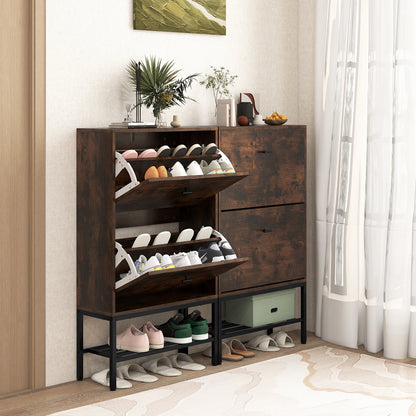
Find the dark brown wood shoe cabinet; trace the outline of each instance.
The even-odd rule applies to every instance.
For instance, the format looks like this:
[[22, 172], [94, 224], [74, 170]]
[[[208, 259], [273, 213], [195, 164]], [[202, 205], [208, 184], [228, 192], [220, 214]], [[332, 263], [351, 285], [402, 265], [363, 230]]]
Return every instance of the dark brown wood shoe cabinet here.
[[[241, 297], [299, 287], [301, 308], [300, 316], [275, 325], [271, 324], [256, 329], [267, 329], [270, 334], [273, 327], [301, 322], [301, 342], [306, 343], [306, 191], [305, 187], [306, 157], [306, 126], [285, 125], [281, 126], [223, 127], [219, 127], [219, 147], [240, 170], [248, 173], [248, 178], [219, 194], [219, 230], [230, 241], [238, 256], [250, 257], [250, 261], [238, 268], [222, 275], [220, 283], [220, 298], [224, 301]], [[250, 332], [254, 329], [223, 322], [221, 335], [226, 338]]]
[[[146, 129], [77, 129], [77, 380], [83, 379], [83, 354], [92, 353], [109, 358], [110, 378], [110, 389], [116, 389], [116, 366], [119, 362], [171, 350], [186, 351], [187, 346], [212, 343], [212, 365], [221, 364], [221, 340], [227, 336], [252, 331], [256, 328], [233, 328], [230, 333], [222, 326], [221, 301], [234, 297], [291, 287], [301, 287], [301, 317], [290, 321], [301, 323], [302, 342], [306, 342], [305, 237], [305, 128], [301, 126], [217, 128], [209, 127]], [[179, 231], [189, 227], [197, 231], [203, 226], [210, 226], [221, 231], [230, 242], [238, 255], [237, 259], [207, 264], [150, 272], [116, 289], [115, 284], [121, 274], [130, 270], [125, 260], [115, 267], [116, 243], [120, 244], [134, 262], [142, 253], [148, 258], [156, 253], [169, 254], [194, 250], [219, 238], [177, 243], [175, 233], [167, 245], [152, 246], [153, 237], [148, 247], [131, 248], [134, 238], [116, 238], [116, 230], [131, 227], [149, 227], [166, 223], [177, 223]], [[212, 317], [209, 339], [184, 345], [166, 343], [165, 349], [139, 353], [116, 350], [117, 321], [173, 310], [187, 314], [188, 308], [211, 303]], [[215, 143], [231, 160], [236, 170], [235, 174], [143, 179], [148, 167], [164, 165], [168, 169], [178, 160], [186, 166], [193, 160], [213, 160], [219, 155], [145, 158], [128, 161], [137, 182], [132, 181], [132, 176], [125, 168], [116, 176], [116, 152], [120, 154], [127, 149], [143, 150], [167, 145], [172, 149], [181, 143], [189, 148], [194, 143], [204, 144]], [[84, 349], [84, 316], [107, 320], [109, 324], [109, 344]], [[277, 323], [266, 328], [284, 324]]]

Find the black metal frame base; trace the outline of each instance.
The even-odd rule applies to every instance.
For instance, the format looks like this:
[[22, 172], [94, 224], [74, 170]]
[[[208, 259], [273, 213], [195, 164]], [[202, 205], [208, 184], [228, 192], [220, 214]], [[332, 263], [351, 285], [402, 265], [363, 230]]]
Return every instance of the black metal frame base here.
[[[187, 353], [190, 346], [212, 343], [212, 365], [218, 365], [222, 364], [221, 353], [222, 339], [241, 335], [256, 331], [267, 330], [269, 334], [276, 327], [297, 323], [301, 324], [301, 343], [305, 345], [307, 336], [306, 327], [306, 282], [301, 282], [270, 289], [260, 289], [249, 293], [234, 295], [224, 295], [213, 300], [206, 301], [190, 302], [185, 306], [177, 307], [173, 306], [156, 308], [151, 311], [131, 313], [114, 316], [109, 316], [79, 309], [77, 311], [77, 380], [83, 380], [84, 353], [90, 353], [104, 357], [109, 358], [110, 384], [110, 390], [116, 390], [116, 363], [168, 351], [176, 350]], [[211, 304], [212, 312], [212, 323], [209, 328], [211, 337], [206, 340], [196, 341], [185, 345], [170, 343], [165, 343], [164, 349], [151, 350], [144, 353], [116, 350], [116, 344], [117, 322], [119, 321], [172, 310], [177, 310], [186, 316], [188, 315], [188, 308], [204, 304]], [[301, 317], [255, 327], [249, 327], [222, 322], [222, 302], [234, 298], [242, 297], [298, 287], [301, 291]], [[84, 316], [105, 320], [109, 322], [109, 345], [104, 345], [84, 348]]]
[[[220, 318], [218, 314], [218, 299], [206, 301], [191, 302], [180, 308], [174, 306], [154, 308], [150, 313], [154, 314], [172, 310], [178, 310], [186, 316], [188, 315], [188, 308], [199, 305], [212, 303], [212, 316], [211, 337], [206, 340], [195, 341], [185, 345], [166, 342], [163, 349], [151, 350], [144, 353], [139, 353], [121, 350], [116, 350], [116, 344], [117, 322], [123, 320], [134, 318], [150, 314], [149, 311], [143, 312], [129, 313], [116, 316], [109, 316], [79, 309], [77, 311], [77, 380], [83, 380], [84, 354], [90, 353], [104, 357], [109, 359], [110, 385], [110, 390], [116, 390], [116, 369], [117, 363], [124, 361], [173, 350], [177, 350], [180, 352], [187, 353], [190, 346], [212, 343], [212, 365], [217, 365], [221, 363], [218, 353], [218, 349], [214, 347], [216, 338], [219, 331]], [[89, 316], [98, 319], [109, 321], [109, 344], [84, 348], [84, 316]]]

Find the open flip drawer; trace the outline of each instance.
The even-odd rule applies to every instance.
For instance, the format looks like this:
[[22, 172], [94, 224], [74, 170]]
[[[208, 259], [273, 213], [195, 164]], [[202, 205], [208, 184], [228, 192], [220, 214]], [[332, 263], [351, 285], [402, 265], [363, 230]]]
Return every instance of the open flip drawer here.
[[246, 262], [249, 258], [240, 258], [242, 259], [229, 260], [183, 267], [178, 267], [172, 269], [148, 272], [144, 274], [115, 290], [116, 298], [117, 312], [134, 308], [166, 303], [166, 298], [174, 298], [176, 301], [216, 295], [217, 276]]
[[188, 206], [197, 203], [201, 200], [211, 197], [247, 176], [245, 173], [233, 173], [206, 175], [182, 176], [144, 179], [144, 173], [147, 168], [153, 165], [163, 165], [168, 168], [179, 159], [183, 164], [189, 163], [193, 160], [218, 159], [218, 155], [193, 156], [161, 158], [148, 158], [127, 160], [122, 157], [120, 153], [116, 152], [116, 165], [115, 170], [116, 184], [115, 198], [118, 210], [148, 209], [165, 208], [175, 206]]
[[221, 174], [219, 175], [211, 175], [183, 177], [153, 178], [145, 180], [116, 199], [117, 209], [125, 209], [127, 210], [137, 208], [143, 209], [164, 208], [174, 206], [183, 206], [192, 205], [203, 199], [211, 197], [215, 195], [219, 192], [247, 176], [246, 174]]

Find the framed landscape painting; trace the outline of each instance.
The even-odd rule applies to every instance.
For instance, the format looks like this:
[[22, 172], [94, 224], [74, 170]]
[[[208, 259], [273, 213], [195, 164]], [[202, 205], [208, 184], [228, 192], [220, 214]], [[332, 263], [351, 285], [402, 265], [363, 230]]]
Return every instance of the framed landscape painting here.
[[140, 30], [144, 30], [193, 33], [222, 35], [226, 35], [226, 0], [133, 0], [134, 25], [134, 29]]

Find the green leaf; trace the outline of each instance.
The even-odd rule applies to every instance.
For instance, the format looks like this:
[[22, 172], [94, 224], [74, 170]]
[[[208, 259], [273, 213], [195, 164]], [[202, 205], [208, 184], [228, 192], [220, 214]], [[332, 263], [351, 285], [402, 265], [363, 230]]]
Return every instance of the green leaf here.
[[[174, 60], [165, 62], [153, 56], [145, 57], [141, 64], [142, 73], [140, 90], [142, 95], [142, 101], [147, 108], [152, 107], [154, 115], [157, 116], [161, 111], [174, 105], [181, 105], [185, 103], [187, 99], [192, 99], [185, 95], [186, 90], [190, 88], [193, 81], [200, 74], [192, 74], [183, 79], [179, 79], [177, 75], [181, 70], [174, 70]], [[127, 67], [129, 83], [135, 92], [137, 88], [136, 81], [136, 70], [138, 62], [131, 60]]]

